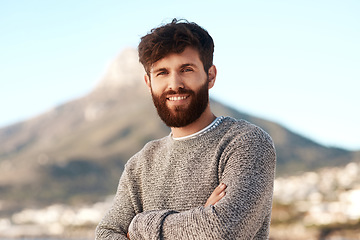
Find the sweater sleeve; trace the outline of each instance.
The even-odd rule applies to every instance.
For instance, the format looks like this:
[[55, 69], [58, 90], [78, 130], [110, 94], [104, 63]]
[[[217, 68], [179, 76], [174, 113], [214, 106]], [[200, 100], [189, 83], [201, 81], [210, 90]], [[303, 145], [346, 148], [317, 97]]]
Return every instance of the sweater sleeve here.
[[111, 208], [98, 225], [96, 229], [96, 238], [94, 239], [101, 240], [109, 239], [114, 240], [128, 240], [127, 235], [129, 225], [135, 214], [134, 208], [129, 195], [128, 186], [129, 183], [127, 174], [126, 167], [120, 179], [117, 191]]
[[169, 210], [147, 211], [136, 215], [132, 221], [129, 229], [130, 239], [267, 239], [270, 220], [276, 157], [274, 147], [271, 139], [266, 133], [260, 134], [255, 134], [249, 133], [233, 142], [225, 149], [220, 165], [222, 173], [220, 181], [227, 185], [226, 194], [218, 203], [213, 206], [205, 207], [201, 206], [182, 212], [176, 212]]

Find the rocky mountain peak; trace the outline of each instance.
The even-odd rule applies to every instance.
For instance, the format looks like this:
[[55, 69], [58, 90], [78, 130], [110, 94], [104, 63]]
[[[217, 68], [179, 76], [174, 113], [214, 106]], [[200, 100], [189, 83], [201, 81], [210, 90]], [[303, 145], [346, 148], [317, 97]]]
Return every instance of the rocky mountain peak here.
[[105, 74], [99, 83], [97, 87], [101, 89], [104, 88], [121, 88], [127, 86], [131, 86], [138, 85], [140, 82], [143, 83], [143, 77], [145, 72], [142, 65], [139, 63], [137, 50], [133, 48], [127, 48], [122, 51], [109, 65], [107, 70], [106, 70]]

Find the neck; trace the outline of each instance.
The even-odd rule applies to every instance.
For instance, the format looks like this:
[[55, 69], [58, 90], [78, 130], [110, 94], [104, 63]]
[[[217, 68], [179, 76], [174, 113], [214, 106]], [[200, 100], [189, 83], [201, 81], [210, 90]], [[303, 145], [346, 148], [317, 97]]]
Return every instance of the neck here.
[[201, 130], [207, 126], [213, 121], [217, 118], [216, 117], [211, 111], [210, 108], [209, 104], [202, 114], [197, 120], [190, 124], [186, 126], [178, 128], [171, 128], [172, 133], [173, 137], [177, 138], [187, 136], [195, 133]]

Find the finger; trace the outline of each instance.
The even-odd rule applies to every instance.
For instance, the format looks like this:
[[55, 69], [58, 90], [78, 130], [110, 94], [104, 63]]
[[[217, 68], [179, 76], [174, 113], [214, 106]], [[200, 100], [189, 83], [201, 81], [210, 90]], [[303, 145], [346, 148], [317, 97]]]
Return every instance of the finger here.
[[213, 191], [216, 192], [219, 194], [225, 190], [227, 186], [223, 183], [222, 183], [217, 187], [215, 187], [217, 188]]
[[205, 206], [214, 205], [222, 198], [225, 196], [225, 188], [220, 188], [220, 189], [218, 188], [217, 190], [212, 193], [207, 202]]
[[222, 183], [217, 187], [215, 189], [208, 199], [205, 205], [205, 207], [211, 205], [213, 205], [218, 202], [221, 198], [225, 196], [226, 192], [225, 193], [226, 185]]
[[225, 196], [226, 192], [225, 193], [226, 185], [224, 184], [222, 184], [214, 190], [213, 195], [214, 196], [212, 196], [215, 202], [214, 204], [219, 201], [219, 200]]
[[212, 196], [216, 196], [220, 194], [220, 193], [225, 191], [226, 187], [227, 186], [223, 183], [220, 184], [220, 185], [216, 187], [212, 194]]

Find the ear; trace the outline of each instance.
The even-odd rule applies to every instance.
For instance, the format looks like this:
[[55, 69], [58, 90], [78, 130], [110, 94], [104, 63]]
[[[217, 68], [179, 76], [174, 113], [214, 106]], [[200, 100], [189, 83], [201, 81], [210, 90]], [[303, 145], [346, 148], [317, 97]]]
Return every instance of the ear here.
[[210, 89], [214, 86], [217, 74], [217, 70], [215, 66], [216, 65], [213, 65], [209, 68], [208, 73], [208, 78], [209, 84], [208, 89]]
[[145, 82], [149, 89], [150, 91], [151, 89], [151, 85], [150, 76], [149, 75], [145, 73], [144, 78]]

